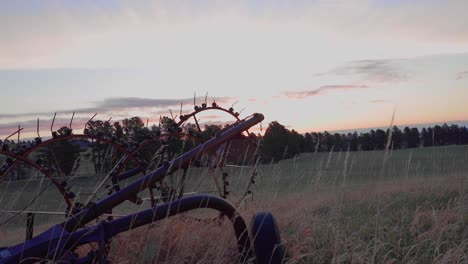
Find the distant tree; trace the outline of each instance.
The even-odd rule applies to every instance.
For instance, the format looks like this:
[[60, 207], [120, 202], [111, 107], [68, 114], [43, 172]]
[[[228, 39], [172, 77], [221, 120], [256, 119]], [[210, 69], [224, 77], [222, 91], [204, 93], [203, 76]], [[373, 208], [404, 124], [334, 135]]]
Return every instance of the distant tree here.
[[430, 128], [423, 128], [421, 132], [422, 141], [422, 145], [425, 147], [430, 147], [434, 146], [433, 135], [433, 129], [429, 127]]
[[409, 127], [405, 127], [403, 131], [404, 135], [404, 139], [407, 148], [415, 148], [419, 147], [420, 143], [420, 136], [419, 132], [417, 128], [414, 128], [410, 129]]
[[460, 144], [464, 145], [468, 144], [468, 130], [465, 126], [460, 128]]
[[113, 126], [114, 134], [114, 135], [118, 141], [120, 141], [124, 138], [124, 134], [123, 129], [119, 122], [114, 122]]
[[376, 142], [376, 131], [374, 129], [371, 129], [370, 133], [369, 131], [370, 142], [370, 146], [371, 144], [370, 150], [375, 150], [376, 148], [375, 144]]
[[293, 130], [288, 133], [288, 150], [290, 155], [293, 156], [298, 154], [304, 152], [304, 144], [305, 140], [303, 136], [296, 131], [294, 130]]
[[310, 133], [305, 133], [304, 138], [304, 151], [307, 152], [314, 152], [315, 150], [315, 144], [314, 139]]
[[441, 140], [441, 145], [447, 146], [445, 145], [450, 145], [451, 141], [450, 134], [450, 130], [449, 126], [445, 123], [444, 123], [441, 128], [441, 132], [440, 136]]
[[370, 133], [365, 132], [367, 133], [361, 133], [359, 137], [359, 140], [360, 150], [367, 151], [373, 150], [373, 146], [370, 134]]
[[324, 131], [323, 136], [323, 142], [325, 150], [326, 151], [328, 152], [333, 150], [335, 146], [335, 139], [334, 135], [330, 134], [328, 131]]
[[[91, 152], [84, 155], [84, 158], [92, 161], [94, 169], [96, 174], [101, 174], [109, 170], [111, 165], [110, 162], [105, 160], [106, 153], [109, 151], [112, 151], [111, 147], [107, 144], [100, 141], [95, 141], [93, 138], [91, 141]], [[113, 137], [114, 131], [114, 126], [111, 125], [109, 121], [93, 120], [88, 123], [87, 127], [88, 131], [88, 134], [100, 137], [109, 139]]]
[[379, 150], [384, 150], [386, 146], [387, 140], [387, 135], [385, 131], [381, 129], [377, 129], [375, 132], [373, 139], [373, 141], [374, 149]]
[[[304, 135], [299, 134], [293, 130], [291, 131], [285, 129], [285, 134], [289, 134], [287, 145], [289, 148], [289, 156], [297, 152], [296, 142], [299, 142], [299, 152], [314, 152], [312, 151], [322, 152], [346, 150], [355, 151], [384, 150], [390, 142], [389, 147], [393, 149], [413, 148], [449, 145], [458, 144], [468, 144], [468, 128], [459, 126], [455, 124], [449, 125], [445, 124], [442, 126], [437, 126], [424, 128], [420, 131], [415, 127], [405, 127], [402, 132], [397, 126], [393, 126], [391, 130], [373, 129], [368, 132], [358, 134], [357, 132], [345, 134], [333, 133], [332, 135], [329, 131], [305, 133]], [[391, 141], [388, 140], [391, 134]], [[295, 142], [294, 137], [298, 139]]]
[[88, 134], [106, 138], [110, 138], [113, 136], [114, 132], [114, 128], [110, 123], [109, 121], [93, 120], [88, 122], [87, 126], [88, 132]]
[[459, 145], [461, 142], [460, 131], [460, 127], [458, 126], [459, 125], [453, 124], [452, 125], [448, 127], [448, 137], [447, 142], [448, 140], [448, 145]]
[[[38, 155], [42, 161], [40, 163], [52, 171], [57, 171], [64, 176], [69, 176], [72, 172], [77, 164], [77, 160], [79, 160], [80, 154], [80, 146], [75, 141], [67, 140], [62, 140], [48, 144], [46, 148], [45, 147], [38, 150]], [[56, 132], [60, 135], [67, 133], [68, 127], [62, 127]]]
[[414, 127], [411, 129], [412, 141], [414, 148], [416, 148], [420, 147], [421, 143], [421, 138], [420, 133], [418, 129], [419, 128]]
[[351, 133], [348, 134], [349, 150], [352, 151], [357, 151], [359, 147], [359, 137], [356, 131], [355, 132], [351, 134]]
[[323, 133], [319, 132], [317, 133], [313, 133], [312, 135], [315, 140], [316, 144], [316, 151], [319, 152], [326, 151], [324, 142], [324, 140], [325, 142]]
[[346, 137], [338, 133], [336, 133], [332, 136], [334, 136], [335, 145], [335, 149], [340, 150], [345, 150], [347, 149], [346, 142]]
[[130, 117], [132, 118], [127, 118], [123, 120], [122, 121], [122, 126], [125, 136], [129, 139], [134, 141], [139, 142], [143, 141], [146, 138], [144, 137], [149, 135], [149, 131], [145, 126], [144, 122], [142, 121], [140, 117]]
[[402, 131], [396, 126], [393, 126], [392, 131], [392, 148], [395, 149], [401, 149], [403, 145], [404, 140], [404, 136]]
[[433, 127], [432, 131], [432, 135], [433, 145], [436, 146], [443, 146], [445, 145], [444, 138], [444, 133], [442, 127], [438, 125], [437, 125]]
[[263, 145], [262, 149], [264, 156], [276, 162], [284, 158], [292, 157], [291, 153], [288, 149], [288, 139], [289, 131], [282, 125], [276, 121], [272, 121], [269, 125], [265, 132], [263, 139]]
[[205, 127], [203, 131], [202, 132], [202, 137], [206, 140], [208, 140], [212, 138], [222, 131], [222, 126], [218, 125], [211, 124], [213, 125], [205, 125]]
[[165, 116], [161, 118], [159, 124], [159, 128], [162, 132], [163, 131], [174, 133], [179, 132], [178, 129], [177, 125], [174, 119]]

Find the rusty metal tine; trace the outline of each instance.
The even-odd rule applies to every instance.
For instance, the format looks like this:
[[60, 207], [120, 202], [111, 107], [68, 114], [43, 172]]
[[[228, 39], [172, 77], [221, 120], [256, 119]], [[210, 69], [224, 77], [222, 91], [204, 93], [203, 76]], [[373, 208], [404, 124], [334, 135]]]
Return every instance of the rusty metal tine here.
[[86, 129], [88, 124], [92, 121], [97, 114], [96, 112], [87, 122], [85, 125], [85, 129]]
[[56, 113], [54, 113], [54, 116], [51, 124], [50, 131], [53, 132], [53, 127], [56, 117]]
[[75, 112], [73, 112], [72, 115], [69, 126], [70, 129], [72, 129], [72, 123], [74, 118]]
[[18, 133], [20, 133], [18, 132], [22, 130], [25, 128], [20, 128], [22, 129], [19, 129], [13, 133], [9, 135], [9, 136], [4, 139], [4, 142], [10, 138], [11, 137]]
[[36, 131], [38, 138], [40, 138], [39, 129], [40, 129], [39, 124], [39, 118], [37, 118], [37, 130]]

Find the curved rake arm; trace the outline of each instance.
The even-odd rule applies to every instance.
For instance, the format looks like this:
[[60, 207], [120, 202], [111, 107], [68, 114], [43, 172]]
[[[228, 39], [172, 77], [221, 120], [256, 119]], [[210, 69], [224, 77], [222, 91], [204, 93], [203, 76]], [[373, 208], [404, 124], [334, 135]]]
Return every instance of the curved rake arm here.
[[[242, 257], [242, 262], [252, 256], [251, 245], [246, 224], [233, 205], [223, 199], [216, 196], [208, 195], [198, 195], [187, 197], [130, 215], [108, 222], [102, 222], [98, 225], [93, 227], [81, 229], [78, 231], [70, 233], [66, 231], [59, 224], [53, 227], [32, 239], [18, 245], [0, 251], [0, 264], [17, 263], [26, 259], [45, 259], [59, 260], [69, 262], [78, 261], [70, 251], [78, 246], [92, 242], [96, 242], [101, 245], [105, 244], [113, 237], [119, 234], [154, 222], [177, 214], [200, 208], [208, 208], [216, 210], [227, 216], [232, 222], [237, 240], [238, 247]], [[2, 260], [2, 255], [5, 256]]]

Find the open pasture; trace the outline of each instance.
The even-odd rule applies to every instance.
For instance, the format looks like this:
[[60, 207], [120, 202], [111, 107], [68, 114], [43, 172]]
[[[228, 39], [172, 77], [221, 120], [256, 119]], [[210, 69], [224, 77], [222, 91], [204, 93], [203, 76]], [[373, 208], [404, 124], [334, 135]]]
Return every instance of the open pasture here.
[[[466, 206], [468, 185], [468, 146], [450, 146], [396, 151], [307, 153], [273, 164], [264, 164], [259, 167], [259, 174], [251, 196], [240, 205], [241, 214], [248, 219], [257, 211], [272, 210], [278, 219], [283, 240], [289, 252], [291, 263], [314, 263], [335, 262], [342, 263], [383, 262], [400, 263], [443, 262], [467, 262], [468, 244], [468, 210]], [[152, 262], [157, 261], [172, 263], [188, 262], [215, 263], [235, 260], [238, 255], [232, 230], [229, 223], [201, 223], [190, 218], [177, 216], [148, 227], [143, 227], [115, 238], [110, 256], [118, 263]], [[6, 192], [0, 189], [1, 210], [19, 210], [39, 193], [32, 209], [40, 211], [63, 211], [65, 207], [58, 194], [46, 179], [39, 180], [3, 182], [2, 186], [16, 192]], [[0, 226], [1, 247], [24, 240], [26, 215], [20, 214], [10, 220], [11, 214], [0, 214], [0, 222], [9, 221]], [[194, 191], [204, 192], [215, 191], [207, 169], [192, 167], [186, 182], [187, 192]], [[243, 187], [249, 180], [249, 167], [228, 167], [233, 189]], [[83, 194], [92, 192], [100, 178], [80, 176], [70, 182]], [[63, 216], [49, 215], [36, 216], [36, 233], [51, 223], [63, 222]], [[117, 215], [129, 213], [149, 206], [147, 201], [138, 206], [126, 202], [112, 212]]]

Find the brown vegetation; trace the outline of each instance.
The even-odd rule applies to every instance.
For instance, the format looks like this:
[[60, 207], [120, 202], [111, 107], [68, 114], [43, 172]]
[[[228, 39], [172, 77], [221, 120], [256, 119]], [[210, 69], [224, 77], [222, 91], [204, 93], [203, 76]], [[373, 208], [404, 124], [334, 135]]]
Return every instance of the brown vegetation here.
[[[291, 257], [290, 263], [460, 263], [468, 261], [468, 179], [464, 177], [439, 178], [406, 180], [395, 183], [365, 184], [352, 186], [328, 188], [312, 187], [305, 191], [271, 199], [265, 198], [257, 200], [242, 211], [244, 218], [249, 221], [253, 213], [262, 210], [271, 210], [278, 219], [284, 242]], [[111, 254], [116, 263], [230, 263], [235, 261], [237, 254], [232, 228], [227, 221], [220, 225], [216, 223], [201, 223], [182, 216], [178, 216], [156, 224], [152, 228], [144, 227], [119, 237], [113, 241]]]

